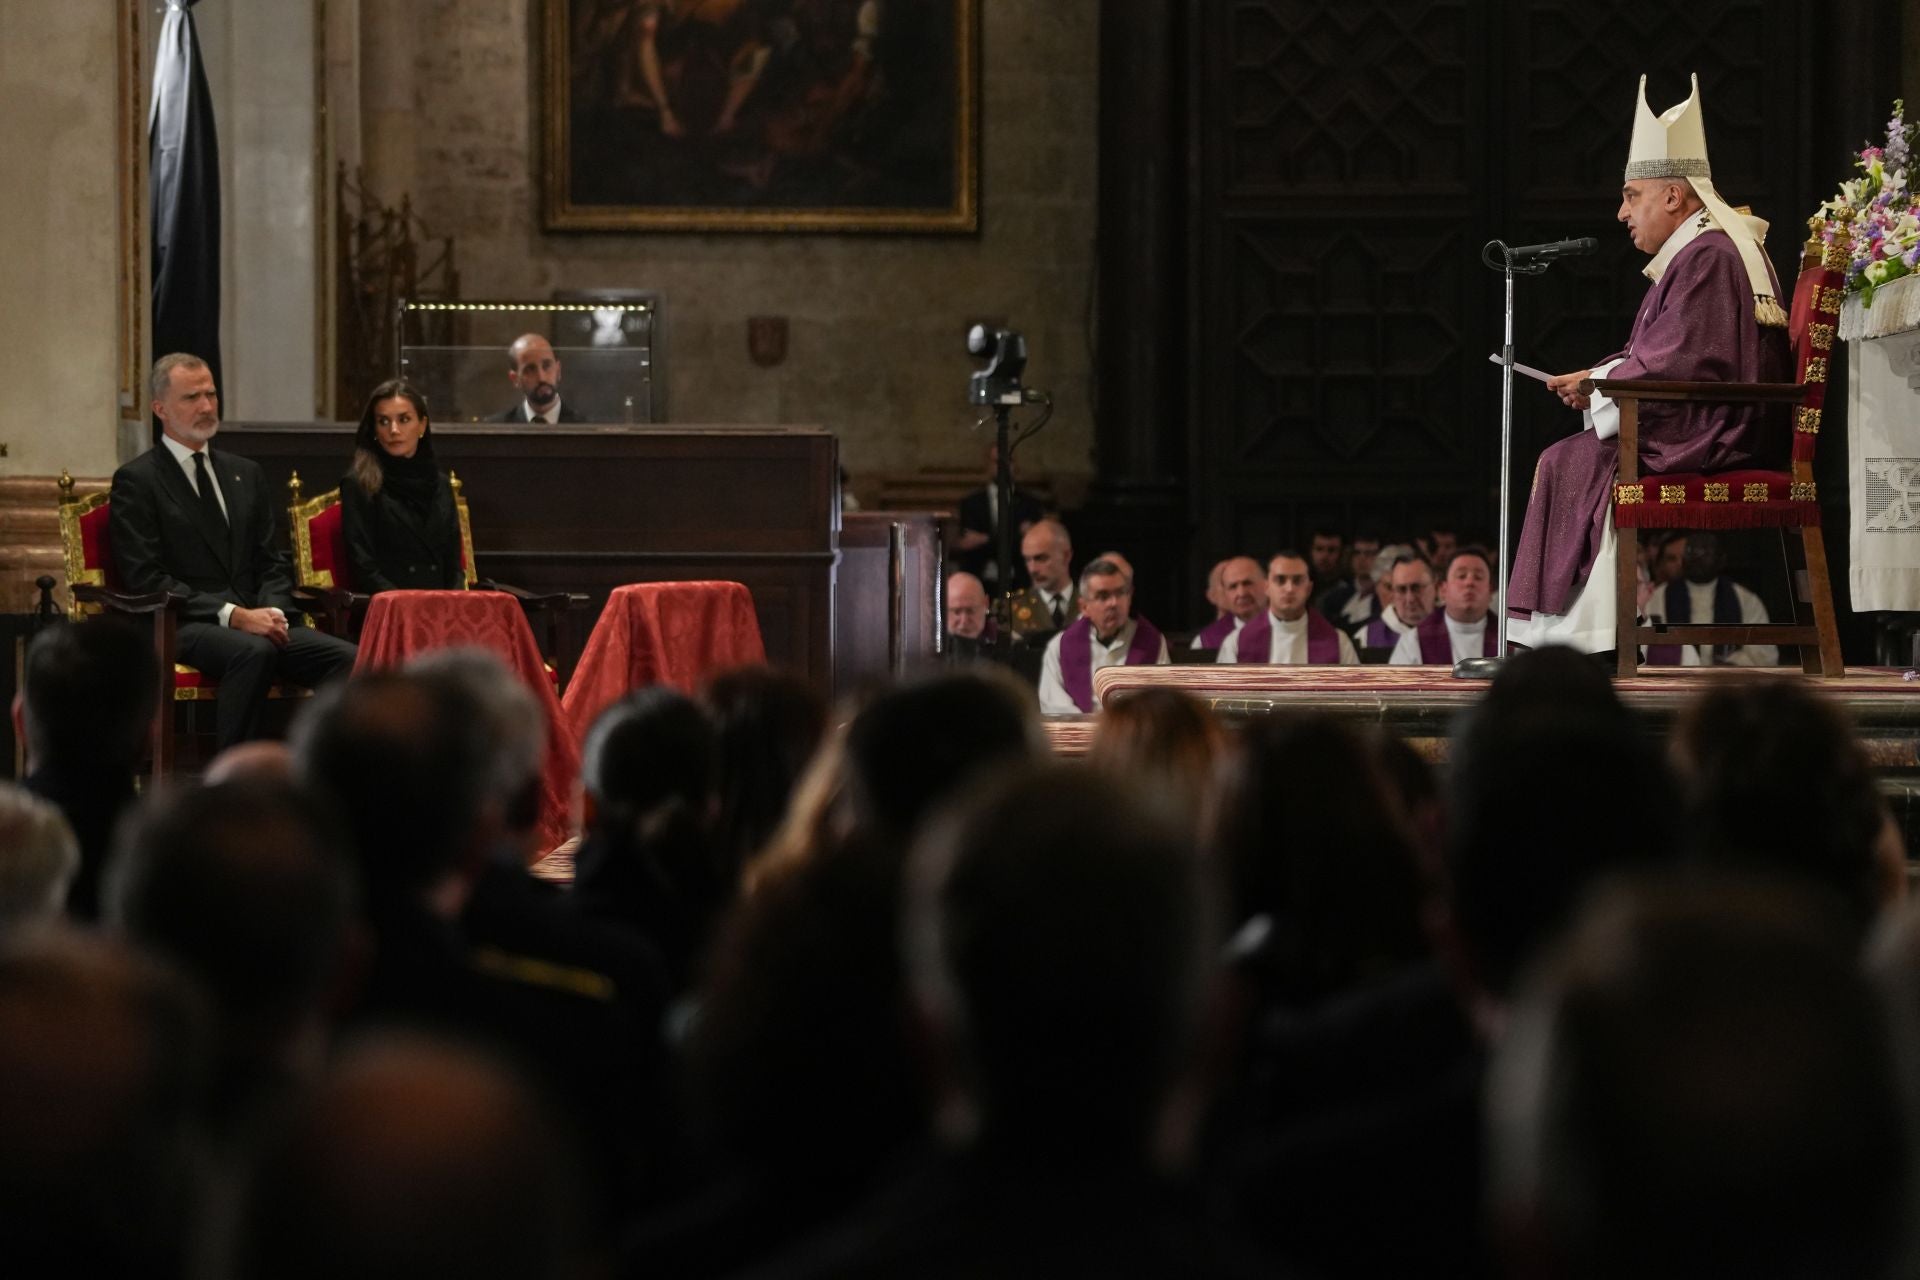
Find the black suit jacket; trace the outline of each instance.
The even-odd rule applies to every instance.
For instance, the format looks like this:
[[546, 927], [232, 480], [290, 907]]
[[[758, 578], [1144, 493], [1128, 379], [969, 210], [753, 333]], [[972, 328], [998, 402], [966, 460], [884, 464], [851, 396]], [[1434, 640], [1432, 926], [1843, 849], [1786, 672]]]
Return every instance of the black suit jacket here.
[[369, 496], [350, 472], [341, 482], [342, 530], [352, 570], [351, 590], [372, 593], [396, 589], [456, 589], [464, 585], [458, 519], [450, 484], [442, 471], [431, 506], [423, 515], [384, 490]]
[[[525, 424], [531, 422], [523, 401], [489, 418], [488, 422]], [[572, 407], [571, 403], [563, 397], [561, 401], [558, 417], [560, 423], [583, 423], [589, 421]]]
[[251, 608], [275, 606], [292, 616], [292, 577], [286, 556], [275, 546], [273, 508], [262, 469], [251, 460], [209, 447], [208, 458], [226, 502], [228, 529], [222, 532], [205, 516], [191, 481], [163, 444], [158, 444], [116, 471], [111, 488], [110, 529], [112, 552], [124, 589], [140, 593], [165, 591], [188, 596], [183, 616], [186, 621], [215, 622], [224, 603]]

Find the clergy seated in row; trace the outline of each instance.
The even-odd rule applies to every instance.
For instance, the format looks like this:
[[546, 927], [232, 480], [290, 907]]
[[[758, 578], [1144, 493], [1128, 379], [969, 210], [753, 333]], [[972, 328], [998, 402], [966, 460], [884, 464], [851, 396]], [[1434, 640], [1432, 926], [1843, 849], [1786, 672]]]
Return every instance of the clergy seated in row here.
[[1480, 547], [1462, 547], [1447, 559], [1438, 592], [1439, 607], [1430, 609], [1418, 625], [1399, 637], [1389, 661], [1394, 665], [1443, 664], [1449, 666], [1468, 658], [1495, 656], [1498, 636], [1488, 622], [1492, 599], [1492, 567], [1489, 554]]
[[1314, 607], [1342, 629], [1350, 632], [1367, 624], [1380, 614], [1384, 606], [1375, 589], [1376, 566], [1382, 546], [1379, 536], [1369, 531], [1355, 533], [1348, 547], [1346, 557], [1346, 576], [1339, 578], [1316, 599]]
[[[1678, 625], [1739, 625], [1766, 624], [1770, 619], [1764, 603], [1755, 593], [1724, 575], [1724, 553], [1717, 536], [1703, 530], [1663, 542], [1663, 550], [1680, 544], [1681, 575], [1654, 587], [1643, 609], [1648, 622]], [[1774, 645], [1720, 646], [1653, 645], [1645, 647], [1648, 665], [1713, 666], [1773, 666], [1779, 663], [1779, 649]]]
[[1221, 611], [1218, 618], [1195, 635], [1190, 647], [1196, 652], [1218, 650], [1225, 641], [1237, 633], [1266, 606], [1265, 578], [1259, 562], [1251, 557], [1241, 556], [1228, 559], [1215, 566], [1209, 597]]
[[1167, 664], [1170, 658], [1165, 638], [1147, 619], [1131, 617], [1132, 575], [1121, 563], [1103, 556], [1089, 563], [1081, 572], [1078, 587], [1081, 616], [1047, 642], [1038, 689], [1041, 711], [1046, 714], [1091, 713], [1095, 708], [1092, 684], [1093, 671], [1110, 666]]
[[[1610, 507], [1618, 460], [1619, 408], [1608, 396], [1581, 392], [1584, 379], [1777, 383], [1792, 381], [1786, 317], [1762, 243], [1767, 224], [1731, 209], [1711, 182], [1697, 77], [1690, 98], [1656, 118], [1646, 104], [1643, 77], [1618, 216], [1638, 249], [1652, 258], [1643, 273], [1652, 281], [1624, 349], [1588, 368], [1554, 378], [1547, 384], [1568, 406], [1584, 411], [1586, 429], [1549, 447], [1538, 461], [1506, 600], [1508, 637], [1530, 647], [1559, 642], [1594, 653], [1611, 649], [1616, 641], [1613, 584], [1618, 548]], [[1639, 406], [1639, 463], [1644, 475], [1778, 465], [1787, 457], [1788, 423], [1781, 405], [1648, 402]]]
[[1222, 643], [1216, 662], [1225, 663], [1292, 665], [1358, 665], [1359, 659], [1352, 639], [1308, 605], [1313, 589], [1308, 559], [1295, 550], [1282, 550], [1269, 559], [1266, 587], [1267, 607]]
[[1381, 549], [1374, 561], [1379, 584], [1376, 589], [1381, 608], [1372, 619], [1353, 631], [1354, 640], [1363, 648], [1391, 650], [1403, 635], [1410, 633], [1433, 608], [1435, 583], [1432, 566], [1411, 545], [1393, 544]]

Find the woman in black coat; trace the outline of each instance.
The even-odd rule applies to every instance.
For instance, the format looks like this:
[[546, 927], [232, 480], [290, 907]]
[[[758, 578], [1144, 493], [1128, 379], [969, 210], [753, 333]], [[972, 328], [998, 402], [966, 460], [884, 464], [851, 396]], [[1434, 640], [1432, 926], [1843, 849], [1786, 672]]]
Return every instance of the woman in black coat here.
[[457, 589], [464, 585], [459, 527], [449, 475], [435, 464], [425, 396], [404, 379], [390, 379], [373, 389], [362, 415], [352, 464], [341, 485], [343, 531], [353, 574], [353, 589], [370, 594], [393, 589]]

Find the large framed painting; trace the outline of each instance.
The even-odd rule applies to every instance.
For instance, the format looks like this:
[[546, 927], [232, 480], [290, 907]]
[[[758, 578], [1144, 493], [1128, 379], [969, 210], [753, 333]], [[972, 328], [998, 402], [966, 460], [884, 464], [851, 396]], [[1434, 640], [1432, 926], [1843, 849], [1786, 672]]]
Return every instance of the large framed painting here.
[[545, 225], [552, 230], [972, 232], [977, 229], [979, 0], [545, 0]]

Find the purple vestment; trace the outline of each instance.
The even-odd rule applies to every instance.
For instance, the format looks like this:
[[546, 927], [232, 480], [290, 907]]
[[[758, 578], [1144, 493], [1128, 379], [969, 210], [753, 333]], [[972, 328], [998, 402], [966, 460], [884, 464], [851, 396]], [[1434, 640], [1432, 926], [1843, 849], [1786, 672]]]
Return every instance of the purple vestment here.
[[[1724, 233], [1709, 229], [1681, 248], [1648, 292], [1624, 351], [1605, 358], [1621, 360], [1606, 378], [1672, 381], [1791, 382], [1787, 331], [1756, 323], [1753, 291], [1738, 249]], [[1585, 431], [1549, 446], [1539, 459], [1509, 583], [1508, 608], [1562, 615], [1590, 573], [1611, 513], [1612, 486], [1617, 474], [1619, 442]], [[1639, 405], [1639, 452], [1641, 473], [1712, 472], [1745, 467], [1786, 465], [1789, 445], [1789, 421], [1780, 406], [1693, 404], [1647, 401]]]
[[[1451, 634], [1447, 626], [1445, 608], [1434, 608], [1416, 628], [1422, 663], [1452, 665], [1455, 661], [1451, 645]], [[1484, 630], [1482, 656], [1494, 657], [1497, 651], [1496, 625], [1490, 621]]]
[[[1270, 664], [1273, 626], [1271, 611], [1263, 610], [1241, 628], [1236, 660], [1240, 664]], [[1309, 665], [1337, 665], [1340, 661], [1339, 633], [1318, 611], [1306, 610], [1308, 659]]]
[[[1059, 659], [1062, 687], [1083, 713], [1094, 711], [1092, 681], [1092, 662], [1089, 641], [1093, 626], [1084, 615], [1064, 629], [1059, 639]], [[1161, 633], [1146, 619], [1135, 616], [1135, 631], [1122, 665], [1152, 665], [1158, 662], [1163, 640]]]
[[1198, 633], [1193, 649], [1219, 649], [1227, 636], [1233, 634], [1235, 619], [1230, 613], [1221, 616]]

